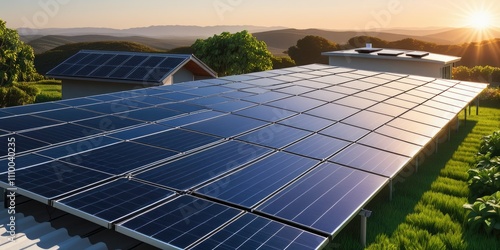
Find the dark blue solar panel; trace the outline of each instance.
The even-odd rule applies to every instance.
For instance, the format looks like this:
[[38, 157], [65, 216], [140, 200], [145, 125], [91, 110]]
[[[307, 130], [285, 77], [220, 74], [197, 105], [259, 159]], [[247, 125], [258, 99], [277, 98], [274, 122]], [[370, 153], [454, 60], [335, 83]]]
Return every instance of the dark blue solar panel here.
[[100, 55], [89, 64], [99, 66], [104, 64], [109, 60], [115, 56], [114, 54], [102, 54]]
[[214, 110], [231, 113], [229, 112], [234, 112], [247, 108], [257, 105], [255, 104], [250, 102], [242, 101], [230, 101], [232, 102], [227, 102], [218, 104], [210, 105], [208, 107]]
[[179, 190], [187, 190], [192, 188], [218, 176], [256, 159], [272, 151], [271, 150], [260, 147], [238, 142], [231, 141], [179, 160], [165, 164], [159, 167], [147, 171], [137, 175], [136, 177], [143, 180]]
[[0, 119], [0, 129], [13, 132], [36, 128], [49, 126], [54, 125], [62, 123], [61, 122], [50, 120], [44, 118], [28, 115], [24, 115], [22, 116], [18, 116], [8, 117]]
[[137, 66], [141, 64], [147, 57], [148, 56], [143, 56], [135, 55], [137, 56], [132, 56], [122, 65], [127, 66]]
[[116, 66], [120, 65], [126, 60], [131, 57], [129, 56], [131, 55], [117, 55], [114, 57], [104, 65], [114, 66], [116, 69]]
[[94, 150], [87, 153], [84, 153], [61, 159], [66, 162], [76, 164], [100, 171], [116, 175], [127, 173], [134, 170], [143, 168], [153, 163], [170, 158], [176, 154], [175, 152], [130, 142], [121, 143]]
[[297, 128], [314, 132], [316, 132], [334, 123], [333, 121], [305, 114], [299, 114], [299, 115], [286, 119], [278, 123]]
[[156, 95], [155, 97], [163, 98], [175, 101], [182, 101], [191, 99], [198, 98], [197, 96], [183, 93], [179, 92], [174, 92], [176, 93], [171, 93]]
[[315, 116], [335, 121], [339, 121], [344, 119], [360, 111], [359, 110], [354, 108], [353, 108], [335, 104], [327, 104], [325, 105], [320, 107], [309, 111], [307, 113]]
[[331, 156], [348, 145], [349, 145], [349, 142], [317, 134], [315, 134], [286, 148], [285, 151], [286, 151], [317, 159], [325, 159]]
[[346, 96], [345, 94], [342, 94], [334, 92], [322, 90], [318, 90], [316, 91], [307, 93], [303, 95], [303, 96], [320, 100], [330, 102], [337, 100]]
[[161, 68], [155, 67], [157, 68], [154, 68], [150, 71], [149, 72], [144, 80], [144, 81], [151, 82], [159, 82], [163, 80], [165, 76], [171, 72], [173, 70], [170, 68]]
[[[16, 171], [16, 179], [15, 183], [17, 188], [18, 193], [39, 201], [46, 202], [51, 199], [69, 192], [84, 188], [92, 184], [103, 181], [111, 177], [110, 175], [100, 172], [56, 161]], [[2, 180], [7, 180], [6, 174], [0, 176]]]
[[1, 112], [0, 110], [0, 118], [11, 116], [14, 114], [5, 113], [7, 112]]
[[182, 114], [181, 112], [166, 109], [162, 108], [146, 108], [118, 114], [117, 115], [128, 118], [144, 121], [151, 122], [165, 119], [167, 118], [176, 116]]
[[47, 149], [35, 152], [38, 154], [56, 159], [63, 158], [68, 156], [85, 152], [95, 149], [103, 147], [120, 142], [119, 140], [107, 137], [101, 136], [91, 138], [70, 143], [59, 146], [51, 147]]
[[129, 140], [148, 135], [156, 133], [167, 130], [169, 128], [166, 126], [154, 124], [149, 124], [147, 125], [138, 127], [114, 133], [111, 133], [107, 135], [114, 138], [117, 138], [123, 140]]
[[89, 98], [101, 101], [112, 101], [121, 99], [121, 97], [116, 96], [109, 94], [104, 94], [100, 95], [96, 95], [87, 97]]
[[111, 114], [124, 112], [136, 109], [135, 107], [126, 106], [118, 103], [121, 103], [119, 102], [114, 101], [116, 102], [105, 103], [101, 103], [92, 105], [89, 105], [80, 107], [78, 108], [96, 112], [98, 112], [104, 114]]
[[73, 65], [71, 64], [64, 63], [57, 66], [48, 72], [47, 71], [47, 75], [60, 75], [69, 68], [69, 67]]
[[267, 104], [267, 105], [297, 112], [304, 112], [311, 109], [321, 106], [321, 105], [325, 104], [325, 102], [312, 99], [298, 96], [293, 96], [295, 97], [292, 97], [273, 102]]
[[354, 115], [344, 120], [343, 122], [348, 124], [353, 125], [364, 128], [370, 130], [374, 130], [379, 127], [392, 120], [394, 118], [392, 117], [368, 111], [361, 111], [361, 112]]
[[186, 101], [197, 105], [212, 105], [216, 104], [221, 103], [232, 101], [232, 99], [220, 96], [212, 96], [210, 97], [204, 97], [192, 100]]
[[143, 123], [138, 121], [116, 116], [109, 115], [91, 119], [76, 122], [76, 124], [91, 128], [98, 131], [110, 131], [129, 127], [138, 125]]
[[176, 68], [181, 63], [188, 58], [182, 58], [170, 57], [160, 63], [158, 66], [158, 67], [163, 68]]
[[97, 218], [93, 220], [102, 226], [109, 227], [111, 223], [121, 218], [134, 213], [176, 194], [170, 191], [149, 185], [132, 180], [122, 179], [117, 180], [106, 184], [55, 202], [54, 207], [58, 208], [70, 213], [80, 216], [82, 212]]
[[227, 92], [231, 92], [234, 91], [233, 89], [219, 86], [208, 86], [210, 87], [205, 87], [187, 90], [183, 92], [188, 94], [202, 96], [206, 96], [215, 95]]
[[77, 64], [82, 65], [90, 64], [91, 62], [95, 60], [102, 55], [100, 54], [90, 53], [85, 57], [81, 59], [81, 60], [77, 62]]
[[170, 103], [172, 104], [160, 105], [158, 107], [167, 109], [177, 111], [184, 113], [189, 113], [199, 111], [204, 109], [204, 107], [196, 105], [192, 105], [185, 103]]
[[60, 75], [66, 76], [71, 75], [73, 75], [80, 70], [82, 66], [80, 65], [73, 65], [69, 67], [62, 73]]
[[329, 163], [327, 163], [318, 167], [296, 182], [273, 197], [257, 208], [259, 211], [321, 231], [330, 235], [335, 235], [343, 226], [348, 221], [357, 214], [362, 207], [366, 203], [387, 184], [388, 179], [383, 177]]
[[362, 144], [391, 152], [410, 157], [414, 157], [421, 149], [423, 147], [412, 144], [396, 139], [391, 138], [377, 133], [371, 133], [359, 141], [359, 143]]
[[[25, 155], [20, 156], [16, 156], [14, 161], [15, 165], [15, 171], [19, 170], [36, 165], [45, 163], [54, 160], [49, 158], [30, 153]], [[3, 173], [8, 172], [9, 164], [11, 162], [9, 159], [5, 158], [6, 159], [0, 160], [0, 173]]]
[[209, 144], [213, 143], [220, 140], [220, 138], [183, 130], [177, 129], [160, 133], [137, 139], [134, 141], [141, 143], [168, 149], [179, 152], [185, 152]]
[[178, 198], [117, 226], [116, 231], [146, 242], [161, 249], [179, 248], [184, 249], [190, 246], [203, 237], [230, 221], [242, 211], [239, 210], [190, 196], [182, 196]]
[[277, 122], [297, 114], [297, 113], [280, 109], [278, 108], [266, 106], [258, 106], [236, 112], [235, 114], [236, 114], [249, 117], [270, 122]]
[[166, 126], [175, 127], [179, 127], [184, 126], [195, 123], [201, 122], [207, 120], [224, 115], [224, 113], [222, 113], [214, 111], [208, 111], [206, 112], [196, 113], [176, 118], [170, 120], [166, 120], [158, 123]]
[[141, 96], [137, 97], [128, 99], [129, 100], [132, 102], [138, 102], [145, 103], [153, 105], [157, 105], [169, 103], [171, 102], [170, 100], [156, 97], [152, 96]]
[[252, 96], [255, 94], [245, 92], [237, 91], [233, 92], [230, 92], [222, 94], [221, 96], [227, 97], [235, 99], [240, 99]]
[[86, 137], [98, 134], [103, 131], [88, 128], [72, 124], [61, 124], [63, 125], [54, 126], [36, 130], [20, 133], [21, 135], [42, 141], [50, 144], [54, 144], [72, 140]]
[[109, 78], [124, 78], [135, 69], [135, 67], [125, 66], [121, 66], [115, 70], [110, 76], [109, 74]]
[[49, 144], [44, 142], [29, 138], [19, 135], [15, 134], [13, 135], [9, 135], [1, 136], [0, 139], [0, 158], [6, 156], [8, 156], [7, 155], [9, 151], [9, 147], [8, 143], [10, 138], [15, 138], [15, 153], [18, 155], [27, 151], [28, 151], [46, 146], [50, 145]]
[[94, 102], [96, 101], [88, 98], [75, 98], [73, 99], [68, 99], [60, 101], [58, 101], [59, 104], [63, 104], [76, 107], [77, 106], [85, 105], [90, 104], [96, 103]]
[[290, 86], [292, 87], [283, 88], [276, 91], [278, 91], [284, 93], [295, 95], [299, 95], [304, 94], [308, 92], [314, 91], [314, 89], [301, 86]]
[[417, 145], [424, 146], [431, 140], [431, 138], [426, 136], [420, 135], [407, 131], [389, 126], [385, 125], [375, 131], [375, 132], [394, 138], [404, 141], [412, 143]]
[[80, 52], [78, 53], [73, 56], [72, 56], [65, 61], [63, 62], [65, 63], [72, 64], [76, 63], [88, 55], [90, 54], [85, 52], [84, 52]]
[[129, 75], [128, 75], [127, 79], [138, 80], [142, 80], [148, 75], [151, 70], [151, 69], [143, 67], [138, 67]]
[[202, 194], [218, 199], [249, 208], [253, 207], [267, 197], [276, 192], [287, 184], [307, 171], [320, 162], [314, 160], [282, 152], [279, 152], [270, 156], [248, 166], [239, 171], [202, 188], [198, 189], [196, 192]]
[[244, 98], [242, 99], [244, 100], [261, 104], [277, 100], [282, 99], [288, 97], [290, 97], [290, 95], [282, 93], [276, 92], [268, 92], [266, 93], [265, 93]]
[[274, 148], [279, 149], [297, 141], [311, 134], [311, 132], [277, 124], [272, 125], [268, 126], [239, 137], [237, 139], [260, 145], [262, 145]]
[[191, 130], [206, 133], [223, 137], [232, 137], [251, 130], [256, 129], [265, 125], [266, 123], [261, 121], [239, 116], [233, 115], [226, 115], [219, 117], [201, 122], [186, 126], [185, 128]]
[[45, 118], [62, 121], [65, 122], [69, 122], [100, 116], [100, 114], [93, 112], [80, 109], [72, 108], [67, 108], [69, 109], [64, 109], [52, 111], [45, 112], [41, 113], [37, 113], [36, 116], [39, 116]]
[[355, 108], [361, 109], [365, 109], [376, 104], [377, 104], [377, 102], [363, 98], [358, 97], [354, 96], [349, 96], [335, 101], [334, 103], [343, 105]]
[[353, 142], [355, 142], [356, 141], [370, 132], [371, 131], [352, 126], [341, 123], [336, 123], [336, 124], [323, 130], [319, 132], [321, 134], [330, 136]]
[[73, 75], [78, 76], [86, 76], [88, 75], [96, 69], [97, 69], [98, 66], [88, 65], [86, 66], [84, 66]]
[[19, 106], [14, 107], [4, 108], [3, 107], [2, 112], [18, 115], [23, 115], [36, 112], [47, 111], [64, 108], [68, 107], [62, 104], [54, 103], [42, 103], [40, 104], [35, 104]]
[[398, 155], [377, 149], [357, 144], [354, 144], [349, 147], [328, 160], [330, 161], [348, 166], [354, 168], [392, 178], [410, 161], [410, 158]]
[[153, 68], [159, 64], [157, 63], [159, 63], [165, 59], [164, 57], [156, 56], [151, 56], [141, 64], [141, 67], [146, 67]]
[[193, 248], [201, 250], [208, 249], [298, 249], [320, 249], [326, 243], [327, 238], [317, 235], [274, 221], [252, 214], [247, 213], [205, 240]]

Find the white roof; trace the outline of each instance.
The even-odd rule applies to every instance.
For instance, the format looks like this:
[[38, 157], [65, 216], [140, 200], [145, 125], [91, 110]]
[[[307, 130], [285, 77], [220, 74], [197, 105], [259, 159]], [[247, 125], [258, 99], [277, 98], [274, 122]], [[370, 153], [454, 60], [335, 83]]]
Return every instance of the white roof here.
[[[394, 60], [409, 61], [422, 62], [444, 64], [448, 64], [460, 61], [462, 57], [458, 57], [446, 55], [431, 53], [420, 51], [407, 50], [391, 49], [385, 49], [382, 48], [378, 49], [372, 49], [376, 51], [369, 53], [359, 53], [356, 49], [336, 51], [326, 52], [322, 53], [322, 55], [333, 57], [339, 57], [362, 58], [366, 58]], [[411, 52], [415, 52], [429, 54], [422, 57], [414, 57], [406, 55]], [[378, 55], [380, 54], [395, 54], [393, 55]], [[365, 48], [359, 48], [362, 49], [367, 49]], [[399, 55], [394, 55], [399, 53]]]

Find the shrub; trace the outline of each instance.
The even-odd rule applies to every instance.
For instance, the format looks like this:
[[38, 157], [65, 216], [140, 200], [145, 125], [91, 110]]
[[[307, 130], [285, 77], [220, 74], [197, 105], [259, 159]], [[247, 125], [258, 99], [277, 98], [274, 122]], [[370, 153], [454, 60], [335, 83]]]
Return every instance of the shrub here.
[[482, 139], [479, 150], [479, 154], [490, 156], [488, 157], [500, 156], [500, 131], [496, 131], [491, 135], [486, 136]]
[[500, 157], [496, 157], [489, 160], [483, 160], [478, 163], [479, 167], [472, 169], [468, 170], [469, 178], [469, 186], [471, 193], [472, 197], [475, 198], [485, 195], [493, 193], [500, 190]]
[[29, 104], [34, 103], [36, 96], [40, 91], [37, 87], [31, 85], [18, 83], [14, 83], [11, 87], [0, 87], [0, 107], [15, 106]]
[[500, 192], [497, 192], [490, 196], [486, 196], [479, 198], [472, 204], [465, 204], [464, 208], [469, 211], [466, 218], [466, 222], [469, 228], [476, 231], [483, 230], [488, 234], [500, 235]]

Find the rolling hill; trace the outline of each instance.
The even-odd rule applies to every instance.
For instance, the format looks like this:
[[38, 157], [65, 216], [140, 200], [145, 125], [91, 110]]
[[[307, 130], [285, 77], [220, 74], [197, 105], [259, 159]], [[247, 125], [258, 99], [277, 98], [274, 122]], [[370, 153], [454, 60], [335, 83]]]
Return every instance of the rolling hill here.
[[493, 28], [488, 30], [478, 31], [477, 29], [469, 28], [459, 28], [455, 29], [444, 31], [432, 34], [422, 37], [421, 41], [422, 40], [426, 41], [434, 39], [443, 39], [447, 41], [446, 45], [447, 44], [458, 44], [476, 42], [480, 42], [486, 40], [492, 40], [490, 39], [500, 38], [500, 28]]

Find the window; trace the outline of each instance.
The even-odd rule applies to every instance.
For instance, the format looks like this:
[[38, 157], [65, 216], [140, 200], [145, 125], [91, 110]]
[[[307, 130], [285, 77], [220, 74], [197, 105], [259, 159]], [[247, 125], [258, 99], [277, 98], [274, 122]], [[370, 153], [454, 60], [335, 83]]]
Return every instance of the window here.
[[448, 65], [442, 68], [441, 78], [442, 77], [444, 79], [451, 79], [451, 74], [452, 70], [451, 69], [451, 65]]

